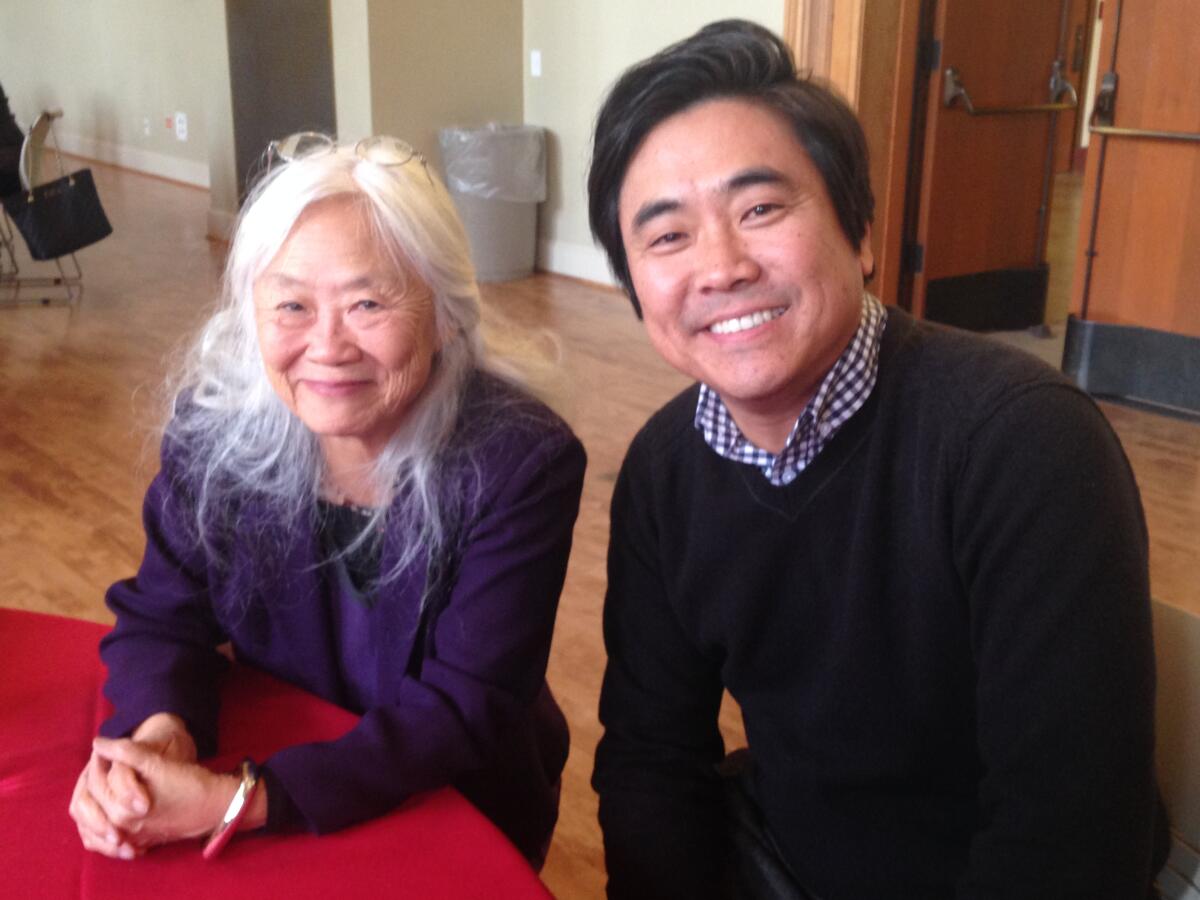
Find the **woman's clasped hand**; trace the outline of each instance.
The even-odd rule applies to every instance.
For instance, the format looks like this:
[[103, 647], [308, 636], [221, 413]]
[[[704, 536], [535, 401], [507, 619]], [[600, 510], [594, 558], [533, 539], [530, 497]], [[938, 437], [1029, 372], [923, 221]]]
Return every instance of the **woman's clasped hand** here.
[[115, 740], [96, 737], [91, 756], [76, 784], [70, 808], [85, 847], [110, 856], [131, 859], [157, 844], [204, 835], [216, 828], [237, 787], [238, 779], [216, 774], [196, 763], [196, 746], [182, 721], [168, 713], [152, 716], [128, 739]]

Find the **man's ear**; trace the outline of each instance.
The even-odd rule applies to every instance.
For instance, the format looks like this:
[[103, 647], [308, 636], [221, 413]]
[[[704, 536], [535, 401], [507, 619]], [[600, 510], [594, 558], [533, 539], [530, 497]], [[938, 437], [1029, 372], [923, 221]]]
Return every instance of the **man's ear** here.
[[862, 272], [864, 278], [864, 282], [870, 281], [875, 275], [876, 266], [871, 244], [871, 226], [869, 222], [865, 229], [864, 234], [859, 244], [858, 255]]

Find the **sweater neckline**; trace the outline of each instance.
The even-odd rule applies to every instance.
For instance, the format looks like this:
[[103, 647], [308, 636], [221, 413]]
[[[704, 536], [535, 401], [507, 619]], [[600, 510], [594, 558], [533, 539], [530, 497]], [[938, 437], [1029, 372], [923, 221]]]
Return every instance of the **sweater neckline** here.
[[759, 469], [744, 465], [736, 466], [739, 476], [755, 501], [791, 521], [795, 521], [811, 501], [817, 497], [842, 468], [850, 463], [865, 443], [878, 412], [881, 396], [891, 381], [895, 358], [912, 333], [914, 320], [902, 310], [892, 307], [888, 312], [888, 325], [881, 338], [877, 379], [871, 394], [863, 405], [830, 440], [817, 457], [787, 485], [773, 486]]

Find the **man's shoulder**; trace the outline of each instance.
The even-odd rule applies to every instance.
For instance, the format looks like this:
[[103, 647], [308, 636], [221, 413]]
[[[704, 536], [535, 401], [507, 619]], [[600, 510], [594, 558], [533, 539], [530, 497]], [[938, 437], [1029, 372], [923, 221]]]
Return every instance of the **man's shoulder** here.
[[693, 384], [679, 393], [652, 415], [634, 437], [629, 450], [629, 456], [648, 454], [658, 458], [674, 455], [688, 438], [695, 434], [695, 412], [699, 394], [699, 384]]
[[1094, 406], [1090, 398], [1062, 373], [1029, 353], [988, 336], [917, 320], [900, 311], [891, 311], [881, 361], [881, 373], [891, 401], [950, 418], [966, 429], [985, 421], [999, 409], [1016, 402], [1037, 405], [1043, 397], [1066, 395], [1081, 406]]

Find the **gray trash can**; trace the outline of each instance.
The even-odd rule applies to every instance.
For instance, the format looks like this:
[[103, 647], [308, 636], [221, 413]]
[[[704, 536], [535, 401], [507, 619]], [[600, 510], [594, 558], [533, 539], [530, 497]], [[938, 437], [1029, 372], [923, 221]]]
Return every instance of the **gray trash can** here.
[[503, 281], [528, 276], [533, 270], [536, 253], [537, 204], [546, 198], [544, 130], [538, 126], [515, 126], [494, 124], [479, 128], [448, 128], [440, 130], [439, 141], [446, 182], [468, 235], [477, 276], [480, 281]]

